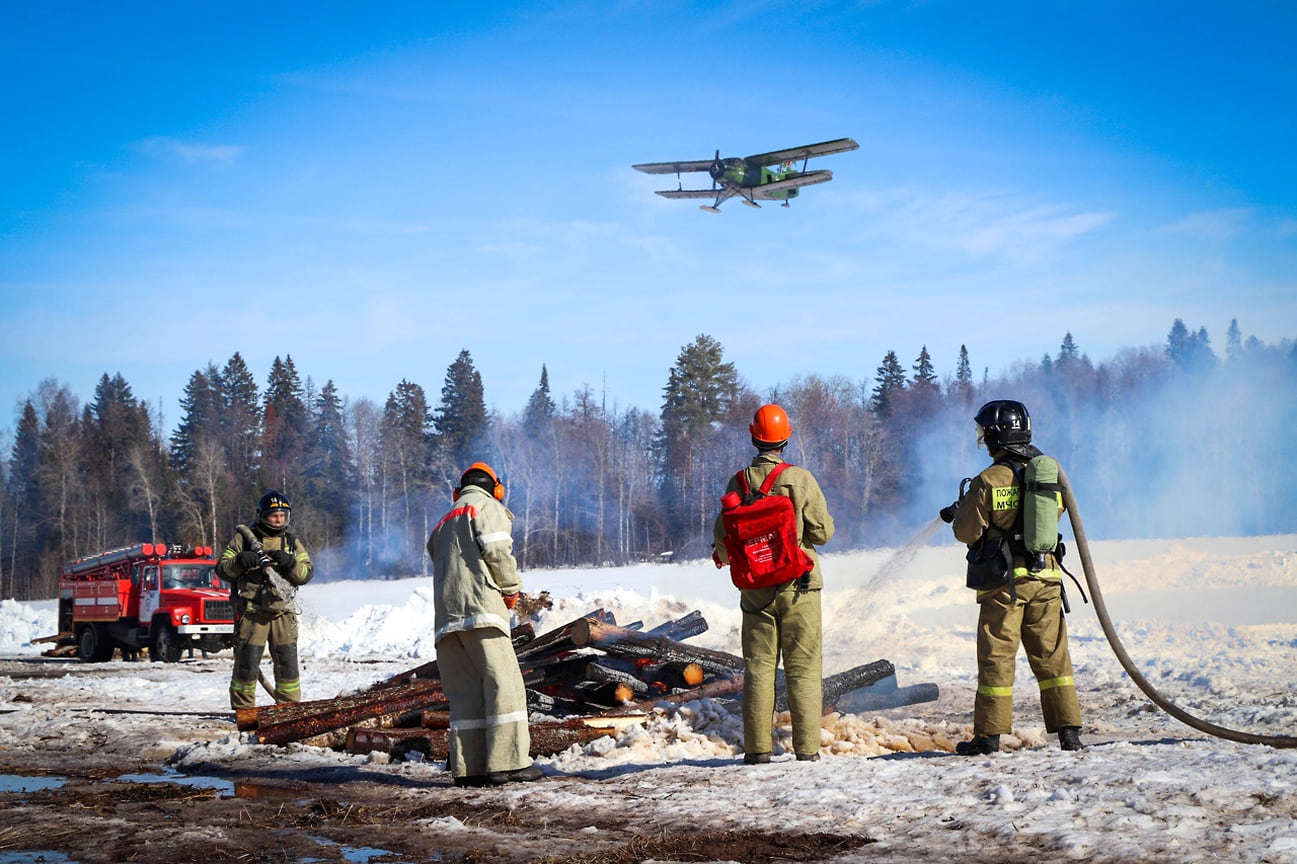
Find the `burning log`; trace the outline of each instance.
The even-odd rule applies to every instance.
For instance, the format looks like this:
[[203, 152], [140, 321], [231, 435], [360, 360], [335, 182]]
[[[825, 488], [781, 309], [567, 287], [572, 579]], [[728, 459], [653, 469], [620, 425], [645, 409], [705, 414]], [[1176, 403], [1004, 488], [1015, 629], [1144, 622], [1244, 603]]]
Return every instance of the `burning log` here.
[[640, 701], [628, 707], [635, 711], [651, 711], [655, 705], [661, 703], [681, 704], [694, 700], [708, 698], [720, 699], [741, 692], [743, 684], [742, 674], [729, 678], [721, 678], [700, 686], [686, 690], [681, 690], [658, 697]]
[[624, 682], [618, 681], [581, 681], [574, 686], [574, 692], [578, 701], [586, 705], [602, 709], [618, 708], [630, 703], [636, 693], [631, 686]]
[[609, 665], [608, 661], [614, 658], [605, 658], [601, 661], [590, 662], [586, 663], [586, 673], [588, 680], [596, 682], [616, 682], [625, 684], [636, 694], [646, 694], [649, 690], [649, 684], [628, 671]]
[[359, 722], [384, 715], [416, 711], [445, 703], [445, 696], [437, 683], [417, 681], [411, 684], [402, 685], [357, 695], [307, 703], [295, 703], [275, 712], [263, 710], [256, 724], [256, 731], [260, 744], [283, 744], [315, 736]]
[[577, 647], [596, 647], [610, 653], [636, 657], [646, 657], [663, 662], [695, 663], [707, 672], [722, 675], [740, 674], [744, 666], [742, 659], [732, 654], [688, 645], [668, 639], [644, 634], [586, 618], [573, 622], [570, 638]]

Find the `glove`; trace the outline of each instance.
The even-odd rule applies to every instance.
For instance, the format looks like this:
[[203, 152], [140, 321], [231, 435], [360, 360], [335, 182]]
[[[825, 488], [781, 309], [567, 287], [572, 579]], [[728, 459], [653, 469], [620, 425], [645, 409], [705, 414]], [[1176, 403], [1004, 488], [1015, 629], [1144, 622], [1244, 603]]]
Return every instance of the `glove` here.
[[717, 569], [721, 569], [725, 566], [720, 559], [718, 551], [713, 550], [712, 559]]
[[518, 592], [507, 594], [502, 594], [504, 603], [508, 609], [512, 610], [515, 606], [518, 600], [519, 596]]
[[261, 565], [261, 554], [253, 550], [244, 550], [236, 555], [236, 560], [239, 566], [246, 572], [259, 569]]
[[297, 563], [296, 558], [285, 550], [278, 549], [265, 552], [268, 558], [272, 561], [276, 569], [281, 573], [285, 575], [292, 573], [295, 568]]
[[943, 522], [949, 524], [953, 522], [958, 504], [958, 501], [942, 508], [939, 512], [939, 515]]

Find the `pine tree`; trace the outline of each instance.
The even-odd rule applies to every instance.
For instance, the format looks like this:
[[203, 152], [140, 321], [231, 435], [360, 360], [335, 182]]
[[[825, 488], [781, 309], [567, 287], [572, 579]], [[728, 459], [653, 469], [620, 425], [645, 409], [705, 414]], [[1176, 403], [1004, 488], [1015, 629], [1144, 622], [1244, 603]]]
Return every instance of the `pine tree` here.
[[738, 378], [734, 365], [723, 361], [723, 346], [707, 334], [700, 334], [693, 343], [684, 347], [669, 374], [661, 415], [664, 435], [673, 440], [693, 436], [704, 436], [729, 415], [739, 396]]
[[1231, 320], [1226, 339], [1226, 357], [1227, 361], [1235, 361], [1241, 358], [1243, 349], [1241, 333], [1237, 319], [1235, 318]]
[[924, 345], [919, 356], [912, 368], [914, 373], [912, 381], [914, 386], [922, 388], [936, 388], [937, 378], [929, 353]]
[[970, 359], [966, 345], [961, 344], [959, 351], [957, 367], [954, 381], [950, 394], [960, 406], [965, 406], [971, 401], [973, 392], [973, 384]]
[[1173, 364], [1182, 369], [1187, 365], [1190, 352], [1190, 335], [1187, 328], [1182, 319], [1176, 318], [1173, 323], [1172, 328], [1168, 336], [1166, 354]]
[[299, 480], [304, 470], [304, 453], [310, 432], [310, 416], [305, 400], [304, 387], [289, 355], [283, 362], [278, 356], [273, 361], [265, 392], [261, 442], [262, 487], [276, 489], [291, 497], [296, 492]]
[[961, 344], [959, 352], [956, 374], [956, 382], [962, 385], [972, 386], [972, 379], [971, 366], [968, 351], [966, 345]]
[[1079, 351], [1070, 331], [1066, 333], [1061, 345], [1057, 360], [1058, 365], [1062, 366], [1071, 361], [1078, 359]]
[[1202, 373], [1216, 366], [1218, 361], [1212, 349], [1206, 328], [1202, 327], [1195, 333], [1191, 333], [1182, 320], [1177, 318], [1168, 337], [1166, 352], [1168, 357], [1177, 368], [1183, 372], [1191, 374]]
[[469, 351], [465, 348], [448, 368], [441, 393], [441, 400], [435, 416], [435, 424], [441, 453], [446, 462], [443, 468], [447, 474], [456, 476], [471, 463], [478, 461], [490, 461], [488, 434], [489, 422], [485, 404], [482, 380], [474, 366]]
[[523, 426], [525, 431], [534, 437], [540, 436], [552, 421], [557, 410], [556, 406], [551, 397], [547, 368], [543, 363], [540, 379], [538, 386], [531, 395], [523, 413]]
[[231, 526], [238, 523], [238, 513], [245, 512], [249, 502], [255, 503], [255, 480], [261, 465], [260, 443], [262, 423], [257, 385], [240, 354], [236, 352], [223, 368], [214, 383], [220, 400], [221, 410], [219, 415], [220, 447], [225, 456], [230, 488], [222, 503], [222, 521]]
[[872, 391], [871, 402], [872, 409], [881, 416], [888, 416], [898, 395], [904, 392], [906, 387], [906, 376], [894, 350], [889, 350], [876, 371], [876, 385]]
[[44, 597], [38, 577], [41, 529], [40, 450], [40, 422], [33, 402], [29, 399], [24, 402], [16, 430], [9, 466], [6, 488], [12, 521], [8, 539], [8, 562], [9, 584], [7, 593], [0, 595], [20, 599], [35, 599]]
[[427, 537], [426, 495], [430, 488], [431, 438], [431, 419], [426, 396], [421, 386], [403, 379], [388, 398], [380, 425], [380, 434], [382, 503], [381, 507], [383, 535], [399, 538], [390, 563], [397, 565], [398, 571], [408, 573], [426, 569], [426, 555], [422, 554], [421, 536]]
[[313, 539], [322, 548], [341, 542], [347, 524], [356, 481], [343, 412], [343, 403], [332, 380], [329, 380], [314, 398], [310, 436], [303, 454], [302, 501], [311, 517]]
[[742, 393], [734, 364], [724, 361], [724, 351], [720, 343], [706, 334], [700, 334], [690, 345], [684, 346], [669, 374], [660, 415], [661, 427], [658, 443], [661, 477], [660, 490], [676, 537], [702, 543], [698, 538], [707, 536], [707, 526], [717, 489], [724, 486], [722, 471], [729, 469], [726, 454], [732, 451], [734, 441], [719, 440], [718, 433], [724, 423], [733, 423]]
[[[94, 399], [86, 409], [83, 423], [87, 441], [87, 492], [95, 501], [93, 508], [93, 543], [104, 546], [123, 545], [152, 534], [156, 527], [151, 497], [132, 494], [142, 482], [160, 489], [161, 481], [158, 460], [149, 456], [157, 452], [147, 408], [137, 401], [125, 379], [118, 373], [112, 379], [105, 373], [96, 387]], [[145, 471], [152, 476], [140, 478], [139, 471]]]
[[220, 373], [212, 363], [206, 369], [193, 372], [179, 401], [182, 412], [181, 420], [171, 438], [171, 451], [173, 462], [182, 479], [186, 476], [202, 437], [215, 436], [219, 422], [220, 400], [215, 385]]

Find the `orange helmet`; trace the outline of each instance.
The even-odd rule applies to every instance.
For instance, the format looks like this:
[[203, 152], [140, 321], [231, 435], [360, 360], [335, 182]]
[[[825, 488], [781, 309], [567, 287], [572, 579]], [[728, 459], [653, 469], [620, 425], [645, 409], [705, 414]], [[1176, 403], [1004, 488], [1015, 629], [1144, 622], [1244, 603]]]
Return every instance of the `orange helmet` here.
[[791, 435], [791, 425], [786, 412], [777, 404], [765, 404], [758, 409], [749, 428], [753, 444], [760, 449], [779, 449], [785, 444]]
[[466, 469], [461, 476], [460, 485], [462, 489], [466, 481], [473, 472], [481, 472], [486, 474], [490, 479], [492, 483], [491, 494], [498, 500], [502, 501], [505, 496], [505, 489], [494, 470], [487, 464], [483, 462], [475, 462]]

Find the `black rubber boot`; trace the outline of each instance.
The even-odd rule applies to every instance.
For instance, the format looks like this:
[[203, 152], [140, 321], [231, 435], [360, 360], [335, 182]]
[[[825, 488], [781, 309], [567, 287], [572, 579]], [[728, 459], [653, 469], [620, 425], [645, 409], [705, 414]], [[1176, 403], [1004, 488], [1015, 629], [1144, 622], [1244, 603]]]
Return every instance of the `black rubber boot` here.
[[489, 772], [486, 778], [488, 784], [494, 786], [515, 782], [529, 782], [541, 779], [544, 775], [540, 769], [533, 764], [516, 770], [504, 772]]
[[744, 762], [749, 765], [764, 764], [769, 764], [771, 760], [770, 753], [744, 753]]
[[483, 775], [470, 775], [468, 776], [458, 776], [453, 778], [453, 785], [457, 787], [482, 787], [487, 785], [487, 778]]
[[1082, 742], [1079, 736], [1079, 727], [1073, 726], [1067, 726], [1058, 728], [1058, 736], [1061, 749], [1067, 751], [1079, 751], [1085, 749], [1085, 745]]
[[815, 753], [801, 754], [802, 753], [796, 754], [796, 761], [812, 762], [816, 762], [820, 761], [820, 754], [816, 751]]
[[998, 752], [1000, 744], [1000, 736], [998, 735], [976, 736], [970, 740], [957, 743], [955, 752], [960, 755], [985, 755]]

